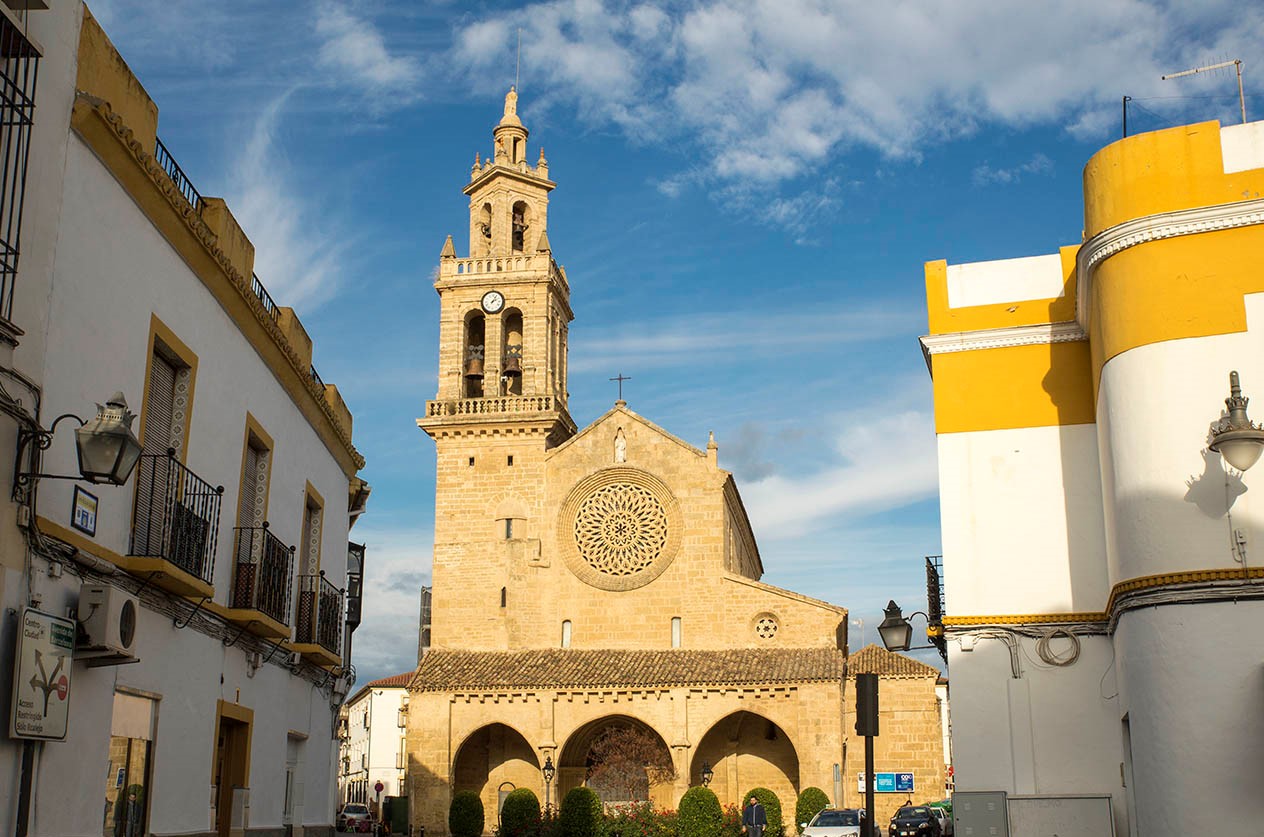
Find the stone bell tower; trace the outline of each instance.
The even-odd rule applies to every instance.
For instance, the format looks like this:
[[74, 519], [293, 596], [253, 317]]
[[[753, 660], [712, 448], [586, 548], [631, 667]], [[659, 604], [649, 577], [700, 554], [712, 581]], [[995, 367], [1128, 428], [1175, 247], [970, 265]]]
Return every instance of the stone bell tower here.
[[548, 196], [554, 187], [542, 149], [534, 166], [527, 162], [528, 132], [517, 115], [517, 93], [511, 88], [505, 99], [504, 113], [493, 133], [493, 153], [485, 160], [477, 154], [464, 193], [469, 196], [470, 234], [468, 258], [459, 258], [450, 235], [443, 246], [435, 287], [440, 297], [438, 392], [416, 423], [436, 441], [437, 459], [432, 647], [439, 648], [458, 642], [465, 648], [504, 648], [505, 635], [496, 618], [510, 571], [539, 551], [544, 453], [574, 435], [576, 427], [567, 410], [567, 347], [569, 322], [573, 319], [566, 273], [553, 259], [547, 233]]

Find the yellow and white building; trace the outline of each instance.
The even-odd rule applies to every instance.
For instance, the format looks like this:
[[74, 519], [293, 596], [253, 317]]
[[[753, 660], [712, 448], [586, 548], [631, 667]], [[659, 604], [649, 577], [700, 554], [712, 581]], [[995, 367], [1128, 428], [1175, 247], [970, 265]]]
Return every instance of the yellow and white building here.
[[952, 741], [957, 791], [1002, 790], [1021, 795], [1109, 794], [1119, 834], [1258, 833], [1264, 800], [1251, 786], [1264, 729], [1262, 657], [1253, 631], [1264, 618], [1264, 565], [1255, 554], [1264, 544], [1264, 508], [1251, 491], [1264, 472], [1238, 473], [1209, 448], [1209, 426], [1221, 418], [1231, 370], [1239, 371], [1246, 396], [1264, 392], [1264, 122], [1227, 126], [1208, 122], [1125, 138], [1094, 154], [1084, 170], [1085, 240], [1049, 255], [974, 264], [925, 266], [930, 333], [921, 339], [933, 380], [939, 464], [949, 663], [952, 677]]
[[[158, 108], [82, 2], [7, 2], [0, 10], [0, 66], [9, 92], [0, 129], [3, 166], [20, 159], [24, 180], [5, 169], [6, 201], [0, 201], [0, 450], [0, 604], [5, 612], [1, 688], [29, 721], [64, 715], [45, 740], [4, 737], [0, 746], [0, 832], [35, 835], [316, 835], [332, 833], [336, 792], [335, 715], [352, 679], [344, 658], [348, 625], [358, 619], [358, 602], [348, 602], [348, 529], [363, 509], [369, 488], [355, 475], [364, 463], [351, 441], [352, 419], [335, 386], [323, 383], [312, 366], [312, 343], [292, 309], [277, 305], [253, 271], [254, 247], [222, 199], [200, 195], [158, 139]], [[78, 479], [74, 427], [116, 390], [127, 399], [142, 448], [136, 468], [124, 485], [92, 485]], [[66, 622], [70, 647], [41, 661], [57, 688], [32, 698], [35, 683], [10, 668], [18, 618], [30, 608]]]

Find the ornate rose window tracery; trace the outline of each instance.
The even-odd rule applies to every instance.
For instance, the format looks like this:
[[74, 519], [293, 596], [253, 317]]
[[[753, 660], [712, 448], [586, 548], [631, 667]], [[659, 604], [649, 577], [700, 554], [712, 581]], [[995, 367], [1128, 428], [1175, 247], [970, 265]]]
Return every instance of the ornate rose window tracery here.
[[567, 566], [583, 581], [597, 588], [616, 591], [634, 589], [650, 582], [669, 565], [679, 545], [681, 525], [676, 501], [665, 484], [651, 474], [634, 468], [618, 467], [603, 470], [583, 480], [573, 488], [559, 515], [559, 540]]

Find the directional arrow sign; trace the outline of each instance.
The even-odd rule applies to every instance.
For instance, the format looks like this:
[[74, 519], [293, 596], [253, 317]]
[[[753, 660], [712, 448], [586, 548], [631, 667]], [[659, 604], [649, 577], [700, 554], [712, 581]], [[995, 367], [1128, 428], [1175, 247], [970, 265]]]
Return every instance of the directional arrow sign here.
[[69, 701], [71, 690], [71, 659], [74, 649], [75, 625], [73, 621], [28, 608], [23, 611], [17, 641], [10, 720], [11, 737], [45, 740], [64, 740], [67, 730]]

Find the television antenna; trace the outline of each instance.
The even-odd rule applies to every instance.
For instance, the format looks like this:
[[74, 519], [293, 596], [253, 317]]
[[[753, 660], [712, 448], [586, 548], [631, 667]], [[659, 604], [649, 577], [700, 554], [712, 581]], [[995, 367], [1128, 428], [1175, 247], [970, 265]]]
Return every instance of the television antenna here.
[[1206, 66], [1198, 67], [1175, 73], [1161, 76], [1161, 80], [1167, 80], [1225, 68], [1233, 65], [1236, 69], [1242, 124], [1247, 123], [1246, 115], [1242, 76], [1242, 61], [1238, 59], [1233, 59]]

